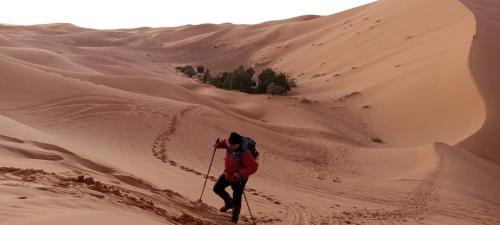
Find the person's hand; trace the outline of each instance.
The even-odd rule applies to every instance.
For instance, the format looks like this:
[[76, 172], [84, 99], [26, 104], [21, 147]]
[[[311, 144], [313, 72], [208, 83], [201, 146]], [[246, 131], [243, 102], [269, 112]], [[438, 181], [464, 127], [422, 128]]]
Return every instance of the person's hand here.
[[222, 148], [222, 146], [228, 145], [227, 144], [227, 142], [224, 138], [223, 140], [219, 140], [219, 141], [215, 143], [213, 147], [217, 149]]

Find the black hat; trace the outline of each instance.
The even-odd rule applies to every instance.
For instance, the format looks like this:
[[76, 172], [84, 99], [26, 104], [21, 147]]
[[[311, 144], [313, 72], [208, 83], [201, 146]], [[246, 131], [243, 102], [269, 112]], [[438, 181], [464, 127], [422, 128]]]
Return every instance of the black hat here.
[[239, 133], [233, 132], [232, 132], [229, 137], [228, 142], [231, 144], [240, 144], [242, 143], [242, 139], [241, 135], [237, 134]]

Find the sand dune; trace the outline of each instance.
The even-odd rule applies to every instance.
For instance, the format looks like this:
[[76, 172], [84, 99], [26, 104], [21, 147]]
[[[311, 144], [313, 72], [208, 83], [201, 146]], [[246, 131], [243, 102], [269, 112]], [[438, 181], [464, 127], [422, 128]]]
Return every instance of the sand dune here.
[[[49, 24], [29, 26], [0, 25], [0, 224], [76, 224], [78, 220], [90, 224], [227, 224], [228, 216], [216, 211], [221, 202], [207, 187], [203, 205], [197, 203], [215, 139], [236, 130], [257, 140], [262, 156], [258, 173], [250, 181], [246, 191], [258, 224], [500, 224], [500, 191], [497, 109], [496, 104], [498, 36], [498, 5], [495, 1], [441, 0], [381, 0], [374, 3], [329, 16], [304, 16], [252, 25], [218, 24], [189, 25], [170, 28], [145, 28], [110, 30], [85, 29], [69, 24]], [[298, 84], [288, 96], [250, 95], [217, 89], [182, 76], [173, 68], [186, 64], [203, 64], [216, 72], [244, 65], [257, 68], [272, 67], [288, 73]], [[218, 151], [208, 183], [210, 187], [222, 170], [223, 153]], [[245, 206], [242, 224], [251, 224]], [[380, 138], [384, 143], [373, 143], [372, 138]], [[308, 104], [301, 101], [304, 97], [311, 100]]]
[[471, 48], [470, 63], [474, 80], [478, 87], [485, 102], [487, 113], [484, 124], [478, 132], [462, 143], [463, 146], [497, 163], [500, 162], [500, 156], [499, 145], [497, 137], [499, 133], [498, 126], [498, 115], [499, 109], [498, 102], [495, 98], [498, 90], [499, 79], [498, 74], [498, 52], [500, 45], [497, 41], [500, 34], [498, 16], [500, 8], [494, 1], [464, 1], [463, 2], [474, 14], [477, 22], [476, 27], [477, 27], [474, 40]]

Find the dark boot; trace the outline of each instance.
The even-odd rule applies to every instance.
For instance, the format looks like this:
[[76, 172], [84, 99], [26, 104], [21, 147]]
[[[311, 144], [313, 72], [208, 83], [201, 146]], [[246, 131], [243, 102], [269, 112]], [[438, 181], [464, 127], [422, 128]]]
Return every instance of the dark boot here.
[[233, 190], [233, 200], [232, 202], [233, 208], [231, 220], [234, 224], [238, 224], [237, 223], [239, 219], [241, 207], [242, 196], [244, 189], [246, 181], [247, 180], [244, 181], [239, 183], [235, 183], [231, 184], [231, 186]]
[[231, 222], [234, 224], [237, 224], [239, 219], [239, 216], [234, 216], [234, 214], [231, 218]]
[[237, 224], [237, 221], [238, 223], [240, 213], [241, 205], [240, 206], [236, 206], [233, 208], [231, 220], [232, 223]]

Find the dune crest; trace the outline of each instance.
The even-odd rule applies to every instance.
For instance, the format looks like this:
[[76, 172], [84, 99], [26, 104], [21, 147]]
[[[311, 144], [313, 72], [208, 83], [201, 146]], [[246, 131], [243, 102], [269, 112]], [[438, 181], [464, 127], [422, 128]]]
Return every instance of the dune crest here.
[[[374, 3], [329, 16], [309, 15], [252, 25], [216, 24], [189, 25], [169, 28], [144, 28], [109, 30], [86, 29], [69, 24], [48, 24], [28, 26], [0, 25], [0, 194], [0, 224], [69, 224], [76, 219], [86, 218], [90, 224], [226, 224], [229, 218], [215, 210], [222, 202], [209, 190], [223, 169], [223, 152], [217, 152], [202, 204], [197, 203], [212, 152], [211, 147], [215, 139], [236, 130], [255, 139], [261, 155], [259, 172], [249, 181], [246, 192], [257, 220], [261, 224], [500, 224], [500, 155], [497, 147], [498, 125], [497, 121], [498, 51], [498, 3], [491, 0], [470, 1], [466, 0], [381, 0]], [[244, 65], [260, 70], [268, 66], [285, 72], [298, 84], [288, 96], [251, 95], [218, 89], [183, 76], [174, 67], [188, 64], [205, 66], [215, 73]], [[244, 206], [242, 224], [251, 224]]]
[[474, 1], [460, 0], [474, 13], [476, 20], [476, 32], [474, 35], [474, 40], [471, 48], [470, 63], [474, 79], [478, 86], [485, 103], [487, 111], [485, 122], [481, 129], [471, 137], [461, 143], [461, 145], [474, 152], [496, 163], [500, 163], [500, 151], [498, 139], [499, 130], [498, 121], [500, 107], [496, 98], [500, 81], [498, 74], [499, 69], [497, 52], [500, 51], [500, 45], [497, 40], [499, 39], [500, 35], [498, 16], [500, 12], [500, 7], [496, 2], [486, 0]]

